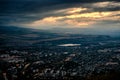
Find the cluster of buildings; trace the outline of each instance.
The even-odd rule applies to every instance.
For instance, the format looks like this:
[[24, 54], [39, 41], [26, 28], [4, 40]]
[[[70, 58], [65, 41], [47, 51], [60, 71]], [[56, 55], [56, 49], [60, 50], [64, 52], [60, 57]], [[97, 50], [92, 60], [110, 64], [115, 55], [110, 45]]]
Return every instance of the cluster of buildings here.
[[96, 42], [97, 43], [91, 42], [90, 44], [90, 41], [88, 45], [84, 45], [84, 43], [81, 43], [81, 45], [73, 46], [57, 46], [45, 47], [44, 49], [28, 51], [26, 50], [10, 50], [0, 51], [0, 80], [21, 80], [21, 78], [24, 80], [33, 80], [42, 79], [61, 78], [68, 79], [66, 78], [71, 78], [76, 76], [82, 77], [80, 78], [85, 77], [89, 75], [95, 74], [106, 73], [110, 71], [110, 70], [114, 70], [119, 71], [120, 69], [120, 47], [118, 42]]

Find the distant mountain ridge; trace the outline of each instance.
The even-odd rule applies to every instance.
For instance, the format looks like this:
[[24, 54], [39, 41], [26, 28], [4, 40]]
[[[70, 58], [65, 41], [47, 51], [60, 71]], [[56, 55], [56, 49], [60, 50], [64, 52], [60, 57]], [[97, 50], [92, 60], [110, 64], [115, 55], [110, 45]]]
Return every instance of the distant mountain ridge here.
[[51, 32], [55, 31], [53, 32], [60, 33], [64, 33], [73, 34], [77, 34], [90, 35], [103, 35], [116, 36], [120, 36], [120, 30], [119, 29], [117, 30], [111, 30], [113, 31], [109, 30], [104, 30], [106, 31], [102, 30], [98, 30], [91, 28], [54, 28], [50, 30]]
[[25, 45], [23, 46], [27, 45], [28, 46], [37, 41], [39, 41], [53, 38], [60, 37], [63, 35], [57, 34], [43, 30], [38, 30], [34, 29], [24, 28], [12, 26], [0, 26], [0, 43], [1, 45], [0, 46], [21, 46]]
[[[85, 38], [100, 38], [102, 37], [104, 39], [108, 39], [109, 37], [110, 36], [103, 35], [99, 35], [83, 34], [74, 34], [72, 33], [73, 31], [71, 33], [67, 33], [63, 32], [62, 33], [62, 29], [58, 30], [60, 31], [54, 30], [55, 31], [51, 30], [40, 30], [25, 28], [18, 27], [12, 26], [0, 26], [0, 47], [4, 47], [5, 46], [10, 47], [15, 46], [13, 47], [20, 46], [29, 46], [33, 45], [32, 46], [36, 44], [40, 44], [42, 42], [58, 41], [65, 40], [71, 40]], [[65, 30], [65, 29], [63, 30], [64, 32]]]

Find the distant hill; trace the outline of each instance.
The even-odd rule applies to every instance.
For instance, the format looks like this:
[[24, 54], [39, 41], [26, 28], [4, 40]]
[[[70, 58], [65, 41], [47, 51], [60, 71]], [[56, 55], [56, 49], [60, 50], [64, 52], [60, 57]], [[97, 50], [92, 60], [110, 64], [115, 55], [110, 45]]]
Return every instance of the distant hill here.
[[75, 38], [76, 40], [76, 41], [81, 38], [95, 38], [99, 37], [99, 40], [102, 36], [102, 39], [110, 38], [108, 37], [110, 36], [100, 35], [83, 34], [82, 33], [80, 34], [81, 33], [77, 34], [78, 33], [74, 34], [71, 32], [73, 32], [71, 29], [69, 33], [67, 30], [68, 29], [50, 30], [41, 30], [26, 28], [17, 27], [13, 26], [0, 26], [0, 47], [15, 47], [20, 46], [20, 47], [24, 46], [25, 47], [33, 45], [35, 46], [35, 44], [40, 44], [41, 42], [56, 41], [61, 41], [61, 40], [65, 41], [69, 39], [70, 41], [72, 40], [73, 42]]
[[105, 35], [114, 36], [112, 37], [116, 36], [116, 37], [120, 36], [120, 30], [119, 29], [117, 30], [107, 30], [101, 29], [103, 30], [99, 29], [101, 30], [98, 29], [90, 28], [54, 28], [50, 30], [51, 32], [55, 31], [53, 32], [59, 33], [63, 33], [76, 34], [90, 35]]
[[[54, 33], [43, 30], [32, 29], [28, 28], [24, 28], [12, 26], [0, 26], [0, 34], [4, 34], [12, 36], [12, 35], [21, 36], [25, 37], [23, 36], [27, 37], [35, 37], [36, 34], [36, 37], [45, 38], [49, 38], [53, 37], [60, 36], [59, 34], [54, 34]], [[29, 36], [27, 36], [27, 35], [28, 35]], [[30, 36], [30, 35], [31, 35], [32, 36]], [[33, 35], [34, 35], [35, 36], [33, 36]]]
[[50, 32], [43, 30], [38, 30], [34, 29], [24, 28], [12, 26], [0, 26], [0, 42], [1, 46], [19, 46], [17, 45], [22, 46], [26, 46], [24, 45], [28, 46], [35, 42], [47, 39], [50, 39], [59, 37], [63, 36], [63, 35]]

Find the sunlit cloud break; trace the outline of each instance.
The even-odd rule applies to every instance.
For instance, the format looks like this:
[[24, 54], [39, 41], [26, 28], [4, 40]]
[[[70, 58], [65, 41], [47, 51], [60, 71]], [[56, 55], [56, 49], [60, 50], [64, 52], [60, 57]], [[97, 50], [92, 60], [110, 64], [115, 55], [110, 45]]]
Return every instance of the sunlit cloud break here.
[[[25, 0], [24, 3], [21, 1], [18, 6], [18, 2], [14, 2], [14, 0], [9, 4], [12, 6], [5, 5], [5, 10], [3, 5], [3, 12], [0, 13], [1, 17], [0, 15], [0, 24], [3, 25], [9, 25], [26, 27], [31, 28], [41, 29], [46, 28], [44, 29], [53, 28], [97, 28], [103, 26], [107, 29], [107, 28], [111, 27], [108, 25], [112, 25], [114, 29], [115, 28], [120, 29], [118, 26], [120, 26], [120, 2], [117, 0], [107, 0], [103, 1], [97, 0], [99, 1], [94, 0], [90, 1], [86, 0], [73, 1], [64, 0], [52, 1], [46, 0], [45, 2], [41, 0], [30, 0], [32, 1]], [[15, 3], [17, 4], [12, 4]], [[27, 3], [28, 5], [25, 4]]]
[[[71, 9], [60, 10], [56, 11], [58, 14], [62, 12], [65, 12], [63, 13], [67, 15], [63, 16], [59, 16], [61, 15], [57, 16], [53, 16], [42, 18], [44, 19], [37, 20], [29, 24], [26, 24], [26, 26], [37, 27], [37, 26], [40, 27], [48, 27], [49, 24], [49, 27], [56, 27], [60, 26], [69, 27], [67, 26], [71, 27], [86, 28], [91, 26], [92, 25], [99, 23], [103, 21], [109, 21], [107, 20], [111, 21], [109, 20], [114, 21], [118, 21], [120, 20], [120, 16], [118, 16], [120, 13], [120, 11], [102, 11], [100, 12], [96, 11], [88, 12], [86, 11], [90, 9], [88, 8], [69, 8]], [[82, 13], [80, 12], [85, 11], [87, 12]]]

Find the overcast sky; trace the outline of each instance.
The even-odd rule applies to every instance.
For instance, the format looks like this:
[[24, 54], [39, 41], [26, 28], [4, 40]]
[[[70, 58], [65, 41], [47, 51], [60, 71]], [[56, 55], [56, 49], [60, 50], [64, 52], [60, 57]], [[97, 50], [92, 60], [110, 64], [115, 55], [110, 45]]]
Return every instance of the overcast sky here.
[[93, 28], [97, 29], [116, 30], [120, 29], [120, 1], [118, 0], [0, 0], [0, 25], [7, 26], [13, 25], [11, 26], [18, 26], [32, 28], [41, 29], [60, 28]]

